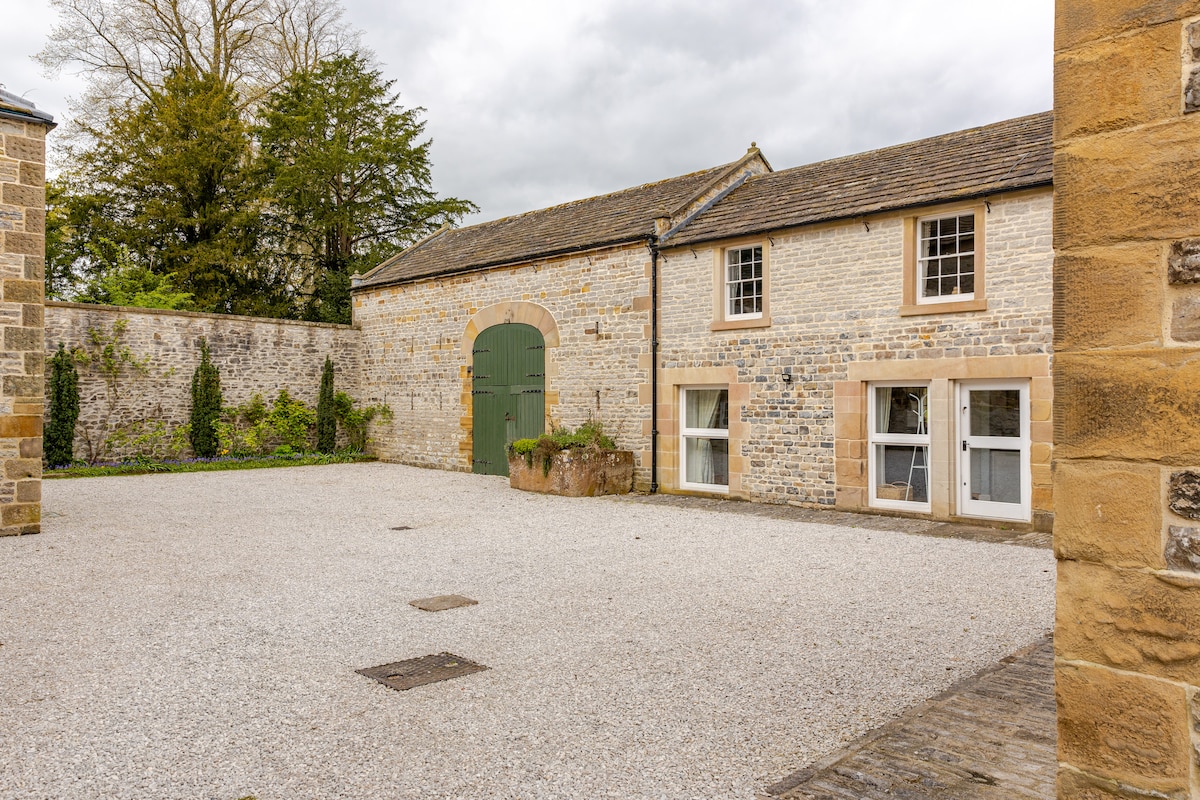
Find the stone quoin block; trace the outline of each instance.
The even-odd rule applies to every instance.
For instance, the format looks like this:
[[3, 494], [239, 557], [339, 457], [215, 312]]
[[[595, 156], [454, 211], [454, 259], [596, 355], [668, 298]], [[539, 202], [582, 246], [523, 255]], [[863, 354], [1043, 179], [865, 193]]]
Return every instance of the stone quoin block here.
[[1065, 222], [1054, 226], [1054, 246], [1060, 250], [1121, 242], [1188, 238], [1195, 235], [1196, 227], [1193, 210], [1200, 202], [1200, 160], [1196, 159], [1193, 119], [1180, 119], [1148, 127], [1083, 138], [1060, 144], [1054, 158], [1055, 199], [1054, 218]]
[[1174, 26], [1163, 25], [1148, 31], [1142, 36], [1117, 38], [1081, 47], [1063, 55], [1056, 64], [1054, 79], [1060, 95], [1070, 86], [1070, 91], [1091, 97], [1092, 102], [1087, 104], [1063, 103], [1055, 112], [1055, 136], [1062, 140], [1148, 122], [1176, 113], [1179, 103], [1177, 94], [1163, 91], [1163, 86], [1178, 83], [1180, 71], [1178, 47], [1180, 31]]
[[1160, 500], [1161, 472], [1156, 466], [1148, 465], [1061, 461], [1055, 472], [1056, 512], [1054, 546], [1058, 558], [1137, 566], [1162, 567], [1161, 541], [1162, 513]]
[[[1079, 0], [1075, 2], [1058, 4], [1055, 20], [1055, 44], [1059, 53], [1098, 40], [1168, 24], [1178, 33], [1177, 20], [1196, 14], [1195, 5], [1187, 0], [1149, 0], [1135, 3], [1112, 0]], [[1081, 102], [1092, 100], [1088, 93], [1072, 91], [1067, 93], [1069, 98]], [[1056, 97], [1057, 102], [1064, 93], [1060, 92]]]
[[1187, 696], [1182, 687], [1150, 678], [1125, 674], [1100, 667], [1058, 663], [1055, 672], [1055, 690], [1058, 703], [1059, 759], [1081, 769], [1146, 790], [1172, 793], [1187, 789], [1191, 761], [1191, 749], [1187, 723]]
[[1200, 461], [1200, 395], [1194, 388], [1200, 385], [1200, 362], [1184, 349], [1156, 349], [1086, 354], [1067, 352], [1055, 357], [1055, 386], [1056, 452], [1060, 458], [1119, 458], [1125, 460], [1156, 460], [1164, 456]]
[[1054, 341], [1057, 350], [1087, 347], [1123, 346], [1158, 342], [1161, 338], [1160, 320], [1163, 290], [1161, 276], [1161, 248], [1156, 244], [1136, 244], [1094, 249], [1059, 255], [1054, 272]]
[[1115, 568], [1082, 562], [1060, 560], [1058, 565], [1056, 641], [1056, 652], [1061, 659], [1085, 661], [1171, 680], [1200, 684], [1200, 631], [1194, 621], [1200, 618], [1200, 577], [1175, 573], [1148, 573], [1140, 570]]

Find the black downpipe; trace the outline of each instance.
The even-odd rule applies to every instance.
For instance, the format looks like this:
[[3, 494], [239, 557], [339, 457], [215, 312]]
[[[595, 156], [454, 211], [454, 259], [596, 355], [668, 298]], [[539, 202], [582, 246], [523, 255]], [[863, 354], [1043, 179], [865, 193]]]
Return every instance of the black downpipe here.
[[651, 424], [651, 479], [650, 490], [652, 494], [657, 493], [658, 487], [657, 475], [658, 457], [658, 309], [659, 302], [658, 293], [658, 264], [659, 252], [657, 246], [657, 237], [651, 237], [648, 242], [652, 260], [650, 293], [651, 297], [651, 324], [650, 328], [651, 370], [650, 374], [652, 411]]

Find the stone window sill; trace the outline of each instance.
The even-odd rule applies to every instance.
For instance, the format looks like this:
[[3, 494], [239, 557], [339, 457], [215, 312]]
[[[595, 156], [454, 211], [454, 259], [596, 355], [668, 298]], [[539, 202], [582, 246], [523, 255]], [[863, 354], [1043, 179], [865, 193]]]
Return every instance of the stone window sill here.
[[987, 310], [987, 299], [974, 299], [965, 301], [908, 305], [899, 306], [899, 316], [912, 316], [981, 311]]
[[722, 331], [755, 328], [761, 328], [770, 327], [771, 321], [767, 315], [757, 319], [725, 320], [713, 322], [710, 326], [710, 331]]

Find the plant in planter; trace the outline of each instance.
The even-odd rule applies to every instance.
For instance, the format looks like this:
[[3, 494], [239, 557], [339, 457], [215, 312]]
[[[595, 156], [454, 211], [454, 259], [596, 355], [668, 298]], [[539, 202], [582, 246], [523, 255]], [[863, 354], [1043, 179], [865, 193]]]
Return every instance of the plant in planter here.
[[633, 477], [633, 455], [631, 451], [617, 450], [613, 439], [604, 433], [601, 423], [589, 421], [574, 431], [564, 427], [534, 439], [519, 439], [508, 446], [510, 486], [519, 489], [570, 496], [590, 496], [631, 492]]

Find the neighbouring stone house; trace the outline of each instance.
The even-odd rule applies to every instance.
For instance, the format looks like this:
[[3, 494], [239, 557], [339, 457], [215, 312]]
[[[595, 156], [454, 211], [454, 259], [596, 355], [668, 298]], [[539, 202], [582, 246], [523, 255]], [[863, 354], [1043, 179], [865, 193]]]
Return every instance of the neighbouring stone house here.
[[4, 343], [0, 356], [0, 487], [0, 536], [33, 533], [40, 531], [43, 388], [43, 316], [46, 136], [55, 126], [53, 117], [22, 98], [0, 89], [0, 333]]
[[461, 229], [444, 229], [358, 278], [353, 289], [355, 325], [361, 329], [360, 387], [397, 411], [394, 421], [374, 432], [379, 457], [419, 465], [503, 475], [505, 441], [595, 417], [637, 458], [637, 484], [644, 489], [948, 518], [967, 517], [1049, 526], [1054, 508], [1050, 490], [1051, 431], [1052, 115], [1046, 113], [778, 172], [753, 148], [733, 164]]

